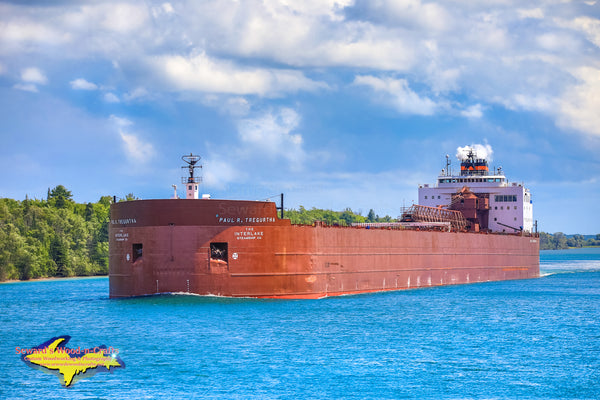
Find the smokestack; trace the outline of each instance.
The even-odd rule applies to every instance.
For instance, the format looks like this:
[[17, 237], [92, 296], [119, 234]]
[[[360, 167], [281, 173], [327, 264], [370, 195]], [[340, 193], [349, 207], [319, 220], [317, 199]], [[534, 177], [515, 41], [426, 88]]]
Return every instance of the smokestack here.
[[468, 155], [470, 151], [474, 151], [476, 159], [484, 159], [489, 162], [492, 161], [492, 157], [493, 153], [492, 147], [488, 144], [482, 145], [484, 144], [473, 144], [469, 146], [459, 147], [457, 149], [456, 156], [459, 161], [463, 161], [468, 159]]

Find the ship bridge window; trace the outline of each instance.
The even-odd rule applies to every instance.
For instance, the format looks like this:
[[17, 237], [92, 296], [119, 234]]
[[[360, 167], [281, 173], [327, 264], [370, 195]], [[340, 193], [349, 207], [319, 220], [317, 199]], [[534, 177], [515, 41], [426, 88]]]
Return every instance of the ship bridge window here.
[[134, 262], [141, 257], [142, 257], [143, 253], [143, 244], [139, 243], [135, 243], [133, 244], [132, 245], [132, 256], [133, 254], [132, 261]]
[[517, 200], [517, 196], [515, 195], [495, 195], [494, 199], [496, 203], [497, 202], [516, 202]]
[[210, 244], [210, 256], [211, 260], [218, 260], [228, 262], [228, 242], [214, 242]]

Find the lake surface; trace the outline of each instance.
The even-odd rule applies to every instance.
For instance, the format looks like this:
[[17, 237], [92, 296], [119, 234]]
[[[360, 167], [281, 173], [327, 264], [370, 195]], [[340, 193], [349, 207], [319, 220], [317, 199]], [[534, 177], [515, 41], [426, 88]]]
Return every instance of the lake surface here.
[[[0, 398], [66, 398], [85, 399], [108, 398], [231, 398], [336, 399], [340, 398], [523, 399], [596, 399], [600, 394], [600, 248], [562, 251], [541, 251], [541, 279], [473, 284], [302, 301], [211, 298], [185, 295], [169, 295], [121, 300], [108, 300], [108, 278], [94, 278], [0, 284]], [[31, 348], [59, 335], [71, 335], [70, 348], [90, 348], [102, 344], [117, 349], [127, 368], [83, 379], [69, 388], [62, 388], [57, 377], [28, 367], [16, 352], [16, 347]]]

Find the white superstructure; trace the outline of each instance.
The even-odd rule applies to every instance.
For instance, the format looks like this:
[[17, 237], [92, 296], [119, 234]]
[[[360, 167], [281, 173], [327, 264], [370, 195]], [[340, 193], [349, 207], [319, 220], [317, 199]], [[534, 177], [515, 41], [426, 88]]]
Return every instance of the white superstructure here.
[[419, 197], [418, 204], [433, 207], [445, 207], [450, 205], [452, 196], [466, 185], [476, 195], [489, 198], [489, 204], [488, 221], [480, 221], [482, 225], [495, 232], [513, 232], [522, 230], [528, 232], [533, 232], [533, 217], [531, 192], [520, 183], [508, 182], [500, 167], [496, 171], [490, 172], [486, 158], [478, 158], [475, 150], [471, 148], [463, 157], [459, 158], [461, 162], [461, 170], [459, 176], [451, 173], [448, 155], [446, 168], [442, 171], [434, 185], [424, 184], [419, 186]]

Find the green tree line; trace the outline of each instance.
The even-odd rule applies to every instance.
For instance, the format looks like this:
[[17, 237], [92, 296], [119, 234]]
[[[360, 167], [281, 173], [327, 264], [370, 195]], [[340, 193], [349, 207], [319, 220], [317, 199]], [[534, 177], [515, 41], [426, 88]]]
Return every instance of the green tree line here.
[[372, 208], [366, 217], [354, 212], [349, 208], [347, 208], [343, 211], [336, 211], [313, 208], [309, 210], [306, 209], [301, 205], [298, 210], [295, 209], [285, 210], [284, 215], [285, 218], [290, 219], [293, 224], [312, 224], [316, 221], [322, 221], [330, 225], [349, 226], [353, 223], [376, 222], [390, 222], [396, 220], [387, 215], [384, 217], [377, 216]]
[[111, 198], [107, 196], [101, 197], [97, 203], [78, 204], [73, 201], [71, 191], [60, 185], [49, 191], [46, 200], [31, 199], [27, 198], [22, 201], [0, 198], [0, 280], [20, 279], [24, 280], [33, 278], [102, 275], [108, 274], [108, 227]]
[[600, 246], [600, 234], [596, 234], [594, 238], [590, 238], [586, 240], [584, 236], [579, 234], [572, 235], [571, 237], [567, 237], [564, 233], [560, 232], [552, 234], [541, 232], [540, 235], [540, 250], [551, 250], [586, 247], [595, 246]]

